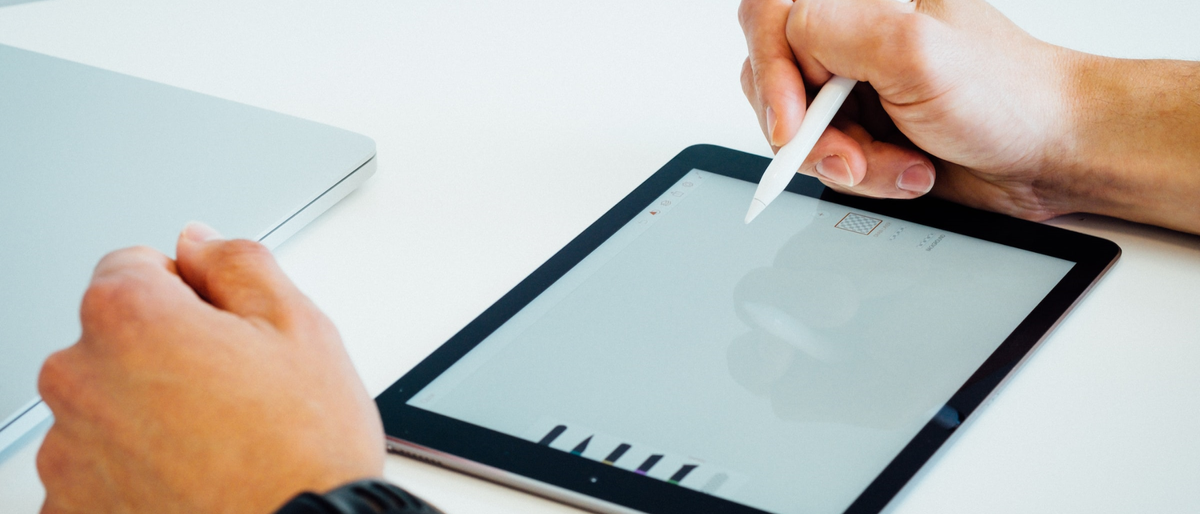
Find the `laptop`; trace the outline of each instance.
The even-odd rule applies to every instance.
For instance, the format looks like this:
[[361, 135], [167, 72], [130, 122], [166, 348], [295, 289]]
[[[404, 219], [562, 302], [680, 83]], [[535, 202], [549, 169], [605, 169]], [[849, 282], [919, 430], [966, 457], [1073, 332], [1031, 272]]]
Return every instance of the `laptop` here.
[[0, 452], [49, 417], [49, 411], [37, 398], [36, 381], [42, 362], [50, 353], [73, 344], [79, 336], [78, 306], [95, 264], [107, 252], [134, 245], [148, 245], [172, 256], [178, 231], [190, 220], [203, 221], [230, 237], [258, 240], [270, 248], [276, 246], [357, 187], [375, 171], [375, 144], [371, 139], [352, 132], [0, 44], [0, 210]]

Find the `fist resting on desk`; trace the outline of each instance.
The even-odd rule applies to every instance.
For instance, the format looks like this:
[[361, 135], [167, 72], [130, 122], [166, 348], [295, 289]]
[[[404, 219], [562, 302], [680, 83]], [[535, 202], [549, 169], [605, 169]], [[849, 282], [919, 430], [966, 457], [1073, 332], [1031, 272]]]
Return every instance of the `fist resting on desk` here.
[[36, 460], [46, 491], [43, 513], [92, 512], [148, 512], [271, 513], [299, 491], [325, 491], [355, 479], [381, 476], [385, 449], [381, 422], [374, 404], [358, 379], [332, 323], [288, 280], [265, 247], [251, 241], [221, 241], [210, 228], [194, 224], [187, 227], [178, 242], [176, 262], [146, 247], [129, 249], [108, 254], [97, 266], [81, 307], [82, 337], [76, 344], [49, 357], [42, 370], [38, 390], [56, 417]]

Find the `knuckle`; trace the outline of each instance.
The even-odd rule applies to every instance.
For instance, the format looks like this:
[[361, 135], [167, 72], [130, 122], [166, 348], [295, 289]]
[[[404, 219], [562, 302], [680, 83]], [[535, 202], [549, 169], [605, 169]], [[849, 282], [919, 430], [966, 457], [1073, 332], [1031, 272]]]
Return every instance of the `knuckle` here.
[[341, 342], [340, 335], [333, 323], [326, 318], [318, 311], [301, 313], [290, 311], [280, 314], [281, 322], [288, 328], [288, 332], [298, 335], [303, 341], [316, 342], [335, 343], [340, 346]]
[[260, 265], [264, 260], [272, 258], [268, 249], [261, 244], [250, 240], [239, 239], [226, 242], [219, 247], [216, 261], [220, 267], [245, 268]]
[[235, 239], [222, 243], [223, 250], [232, 254], [267, 255], [271, 255], [266, 247], [257, 242], [245, 239]]
[[319, 337], [326, 337], [330, 334], [337, 338], [337, 331], [332, 322], [311, 300], [301, 294], [295, 295], [274, 291], [269, 298], [269, 308], [271, 317], [276, 327], [295, 334], [309, 334]]
[[752, 67], [750, 74], [751, 75], [750, 84], [757, 91], [762, 91], [768, 95], [770, 91], [763, 91], [761, 86], [770, 84], [770, 80], [772, 77], [770, 73], [765, 66], [759, 66], [757, 67]]
[[162, 257], [162, 254], [156, 250], [147, 246], [141, 245], [113, 251], [102, 257], [96, 267], [97, 270], [104, 270], [119, 267], [117, 263], [132, 262], [140, 262], [151, 261]]
[[752, 97], [753, 92], [754, 94], [753, 71], [749, 57], [743, 63], [740, 73], [740, 80], [743, 92], [748, 98]]
[[138, 272], [138, 265], [121, 265], [118, 263], [147, 263], [166, 258], [159, 252], [150, 247], [142, 246], [136, 246], [112, 252], [104, 256], [96, 267], [98, 272], [89, 287], [89, 293], [97, 297], [92, 300], [118, 301], [129, 298], [131, 294], [137, 294], [139, 287], [139, 278], [144, 275]]
[[143, 245], [139, 245], [120, 250], [121, 252], [125, 252], [132, 256], [147, 258], [151, 258], [151, 259], [159, 257], [161, 253], [151, 247]]
[[132, 274], [123, 274], [94, 281], [85, 291], [80, 310], [81, 321], [85, 330], [107, 327], [112, 323], [126, 322], [141, 315], [153, 302], [148, 301], [146, 287]]
[[85, 291], [81, 302], [80, 313], [85, 326], [89, 325], [88, 320], [98, 318], [105, 318], [103, 314], [107, 311], [109, 306], [113, 304], [115, 298], [120, 295], [117, 290], [118, 286], [114, 280], [107, 280], [105, 281], [93, 281]]
[[911, 73], [915, 72], [916, 76], [926, 76], [931, 71], [933, 50], [935, 45], [934, 36], [935, 29], [930, 19], [924, 16], [910, 15], [902, 15], [899, 20], [885, 36], [887, 40], [879, 43], [883, 45], [888, 45], [895, 49], [898, 59], [892, 60], [905, 67]]
[[840, 2], [816, 0], [796, 0], [792, 13], [785, 27], [786, 36], [790, 44], [812, 58], [827, 58], [832, 49], [836, 48], [838, 43], [842, 38], [841, 31], [845, 30], [846, 23], [838, 19], [839, 15]]
[[829, 14], [828, 3], [817, 0], [796, 0], [793, 10], [785, 29], [790, 41], [799, 41], [813, 29], [823, 27], [823, 18]]
[[237, 284], [243, 282], [247, 276], [254, 275], [261, 272], [264, 265], [273, 261], [273, 257], [268, 249], [259, 243], [247, 240], [232, 240], [222, 244], [218, 250], [214, 260], [215, 264], [209, 277], [209, 282], [216, 282], [221, 285]]
[[758, 0], [742, 0], [739, 5], [737, 13], [739, 24], [745, 31], [753, 18], [753, 14]]
[[67, 349], [53, 353], [45, 360], [39, 373], [37, 386], [40, 395], [53, 412], [70, 398], [73, 388], [69, 385], [73, 380], [73, 374], [68, 363]]
[[58, 489], [55, 485], [65, 478], [68, 460], [65, 445], [58, 427], [52, 427], [47, 433], [40, 448], [36, 455], [35, 464], [38, 473], [46, 487], [48, 493], [52, 493]]

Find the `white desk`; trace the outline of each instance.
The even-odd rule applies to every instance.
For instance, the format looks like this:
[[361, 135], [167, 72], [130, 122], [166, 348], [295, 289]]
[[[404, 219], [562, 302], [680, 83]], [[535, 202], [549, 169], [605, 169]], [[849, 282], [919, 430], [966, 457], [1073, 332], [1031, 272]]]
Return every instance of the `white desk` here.
[[[277, 250], [286, 269], [340, 327], [352, 357], [371, 392], [378, 393], [485, 308], [682, 148], [700, 141], [769, 154], [736, 79], [746, 50], [736, 19], [736, 2], [608, 1], [437, 2], [278, 0], [49, 0], [0, 8], [1, 42], [351, 129], [376, 138], [380, 163], [377, 177]], [[1111, 220], [1076, 216], [1053, 223], [1115, 240], [1125, 249], [1121, 262], [1024, 366], [994, 403], [982, 410], [893, 509], [900, 513], [1015, 512], [1179, 512], [1199, 510], [1200, 414], [1194, 396], [1200, 389], [1200, 238]], [[1035, 35], [1068, 46], [1111, 55], [1200, 59], [1200, 4], [1185, 0], [998, 0], [1000, 8]], [[388, 477], [454, 514], [572, 512], [565, 506], [393, 455], [387, 462]], [[43, 496], [32, 463], [39, 439], [35, 436], [0, 464], [0, 504], [7, 513], [35, 512]]]

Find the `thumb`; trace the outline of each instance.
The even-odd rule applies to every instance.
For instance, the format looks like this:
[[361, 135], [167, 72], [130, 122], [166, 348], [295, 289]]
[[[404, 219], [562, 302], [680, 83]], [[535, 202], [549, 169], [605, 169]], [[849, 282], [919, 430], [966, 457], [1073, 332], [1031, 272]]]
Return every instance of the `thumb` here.
[[289, 325], [294, 321], [292, 314], [308, 305], [307, 300], [281, 270], [269, 250], [259, 243], [247, 240], [225, 240], [215, 229], [198, 222], [192, 222], [185, 227], [177, 241], [176, 262], [179, 274], [198, 294], [214, 307], [242, 317], [262, 318], [278, 327]]

